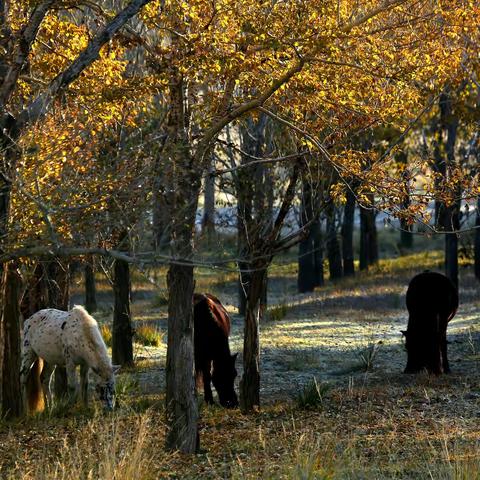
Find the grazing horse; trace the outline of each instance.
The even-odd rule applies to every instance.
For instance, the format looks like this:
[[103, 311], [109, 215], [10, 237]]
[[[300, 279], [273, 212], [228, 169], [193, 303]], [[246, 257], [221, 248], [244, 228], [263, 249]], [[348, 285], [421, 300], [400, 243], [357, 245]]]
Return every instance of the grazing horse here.
[[235, 367], [236, 354], [231, 356], [228, 340], [230, 329], [230, 317], [218, 298], [210, 294], [196, 294], [194, 296], [194, 345], [195, 367], [197, 383], [203, 382], [205, 401], [209, 404], [214, 404], [211, 386], [212, 382], [218, 394], [221, 405], [227, 408], [233, 408], [239, 405], [234, 386], [234, 381], [237, 374]]
[[51, 395], [49, 386], [52, 373], [57, 365], [66, 367], [69, 398], [71, 402], [76, 399], [78, 390], [76, 366], [80, 364], [81, 390], [81, 397], [86, 405], [88, 401], [88, 373], [90, 368], [93, 372], [97, 391], [107, 410], [112, 410], [114, 406], [115, 370], [108, 355], [107, 349], [95, 319], [81, 306], [75, 306], [68, 312], [52, 309], [44, 309], [39, 311], [25, 321], [22, 355], [21, 370], [20, 374], [22, 387], [26, 395], [27, 404], [30, 411], [39, 411], [43, 402], [42, 390], [48, 405], [51, 401]]
[[406, 338], [406, 347], [408, 358], [404, 373], [417, 373], [425, 369], [429, 372], [437, 374], [450, 372], [447, 354], [447, 347], [446, 332], [448, 322], [454, 317], [459, 303], [457, 290], [453, 283], [445, 276], [439, 273], [426, 271], [415, 276], [410, 282], [406, 296], [406, 303], [409, 314], [408, 329], [403, 333]]

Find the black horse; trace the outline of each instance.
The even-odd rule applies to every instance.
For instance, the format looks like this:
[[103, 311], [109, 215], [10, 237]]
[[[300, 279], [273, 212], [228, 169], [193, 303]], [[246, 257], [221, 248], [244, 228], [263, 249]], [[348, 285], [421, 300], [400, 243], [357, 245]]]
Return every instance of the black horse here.
[[230, 317], [221, 303], [216, 297], [210, 294], [196, 294], [194, 296], [194, 350], [197, 384], [203, 380], [204, 395], [205, 401], [209, 404], [214, 404], [211, 386], [212, 382], [218, 394], [221, 405], [227, 408], [233, 408], [238, 406], [238, 401], [234, 386], [234, 381], [237, 375], [235, 364], [237, 354], [231, 356], [228, 340], [230, 329]]
[[407, 331], [403, 332], [406, 338], [407, 362], [405, 373], [417, 373], [425, 369], [431, 373], [437, 374], [450, 372], [447, 354], [447, 343], [446, 336], [447, 324], [454, 316], [458, 307], [458, 295], [456, 287], [446, 276], [435, 272], [425, 271], [412, 279], [409, 285], [406, 296], [406, 303], [409, 314]]

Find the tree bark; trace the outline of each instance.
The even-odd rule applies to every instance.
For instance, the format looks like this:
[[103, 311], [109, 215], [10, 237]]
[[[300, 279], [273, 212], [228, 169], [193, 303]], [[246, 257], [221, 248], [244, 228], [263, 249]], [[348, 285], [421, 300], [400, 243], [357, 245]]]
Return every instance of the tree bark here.
[[[450, 199], [448, 204], [441, 198], [438, 207], [439, 212], [438, 217], [439, 227], [446, 232], [452, 232], [445, 234], [445, 271], [446, 275], [458, 289], [458, 240], [460, 225], [461, 192], [459, 187], [453, 194], [453, 198]], [[442, 178], [448, 180], [455, 166], [456, 161], [455, 156], [455, 148], [457, 136], [458, 124], [458, 120], [453, 110], [451, 93], [448, 86], [441, 95], [439, 100], [440, 114], [440, 124], [436, 156], [436, 161], [442, 165], [440, 173], [444, 175]], [[445, 141], [444, 144], [444, 156], [441, 148], [442, 132], [444, 132]]]
[[18, 417], [24, 415], [24, 406], [22, 400], [22, 395], [19, 375], [13, 374], [10, 370], [20, 373], [21, 357], [21, 342], [20, 305], [19, 307], [21, 284], [21, 278], [14, 264], [9, 264], [5, 269], [4, 274], [6, 278], [4, 279], [5, 291], [3, 297], [5, 300], [3, 311], [2, 334], [0, 338], [4, 338], [3, 349], [2, 378], [2, 417], [8, 419]]
[[91, 314], [97, 310], [96, 282], [95, 277], [94, 260], [93, 256], [89, 256], [86, 261], [84, 268], [85, 292], [85, 307], [87, 311]]
[[214, 156], [212, 155], [208, 169], [208, 174], [204, 181], [204, 210], [202, 220], [202, 234], [207, 240], [209, 244], [215, 233], [215, 177], [211, 174], [215, 169], [215, 165]]
[[[178, 450], [184, 453], [195, 453], [199, 450], [198, 413], [194, 370], [193, 303], [194, 282], [192, 266], [171, 263], [169, 269], [167, 280], [169, 293], [167, 362], [166, 367], [166, 419], [167, 429], [165, 446], [169, 450]], [[168, 137], [165, 147], [165, 156], [169, 179], [174, 187], [169, 192], [167, 199], [172, 226], [171, 254], [173, 258], [179, 258], [187, 261], [192, 258], [196, 216], [202, 176], [204, 152], [200, 154], [201, 158], [193, 157], [188, 140], [186, 122], [183, 77], [172, 67], [169, 89], [171, 106], [167, 123]]]
[[360, 206], [360, 270], [368, 270], [368, 267], [378, 262], [378, 246], [376, 225], [375, 220], [376, 214], [374, 208], [374, 204], [373, 193], [369, 197], [371, 205], [367, 208]]
[[130, 305], [131, 301], [131, 285], [129, 264], [122, 260], [114, 260], [114, 277], [113, 281], [114, 299], [114, 306], [112, 336], [112, 360], [114, 364], [125, 366], [132, 366], [134, 362], [133, 359], [133, 331], [131, 323]]
[[[400, 250], [410, 250], [413, 246], [413, 242], [412, 225], [403, 218], [400, 221]], [[408, 173], [406, 168], [408, 163], [408, 157], [406, 151], [402, 151], [397, 154], [397, 159], [398, 163], [402, 166], [402, 177], [404, 180], [407, 188], [405, 196], [402, 201], [402, 208], [407, 209], [410, 205], [411, 202], [410, 197], [410, 193], [408, 190]]]
[[304, 181], [300, 217], [300, 223], [301, 227], [305, 227], [308, 223], [312, 221], [314, 214], [318, 217], [307, 227], [306, 234], [299, 243], [298, 271], [297, 284], [299, 293], [312, 292], [315, 287], [323, 285], [324, 281], [323, 270], [323, 248], [321, 234], [321, 226], [318, 213], [314, 211], [311, 187], [310, 182]]
[[477, 198], [477, 202], [476, 219], [475, 224], [476, 230], [475, 228], [474, 245], [474, 269], [475, 277], [480, 281], [480, 195]]
[[346, 196], [346, 201], [344, 209], [344, 214], [341, 232], [342, 242], [343, 272], [345, 276], [352, 276], [355, 274], [354, 259], [354, 248], [353, 241], [354, 225], [355, 205], [356, 201], [355, 194], [348, 188]]
[[254, 271], [252, 272], [248, 293], [245, 317], [243, 357], [244, 372], [240, 384], [240, 407], [243, 413], [251, 412], [258, 409], [260, 405], [260, 374], [259, 326], [263, 313], [261, 306], [261, 299], [264, 287], [265, 277], [265, 266], [257, 263], [252, 266]]
[[327, 211], [327, 252], [329, 267], [330, 280], [334, 281], [343, 277], [343, 269], [340, 245], [338, 240], [335, 220], [336, 214], [335, 207], [332, 202]]

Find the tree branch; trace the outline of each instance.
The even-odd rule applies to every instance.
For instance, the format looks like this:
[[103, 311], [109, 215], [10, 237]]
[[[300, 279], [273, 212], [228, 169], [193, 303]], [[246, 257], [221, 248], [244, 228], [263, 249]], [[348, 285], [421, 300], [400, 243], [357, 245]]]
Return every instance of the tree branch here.
[[28, 22], [22, 29], [16, 46], [15, 57], [6, 74], [2, 85], [0, 88], [0, 110], [3, 111], [17, 83], [20, 74], [26, 62], [33, 43], [36, 37], [41, 24], [49, 10], [55, 2], [55, 0], [47, 0], [38, 5], [33, 11]]
[[124, 9], [110, 22], [91, 40], [86, 48], [68, 68], [54, 78], [47, 89], [39, 95], [23, 110], [19, 116], [18, 121], [19, 128], [22, 129], [27, 125], [37, 122], [48, 110], [52, 102], [57, 95], [79, 77], [82, 72], [98, 59], [101, 48], [112, 39], [116, 32], [121, 28], [147, 4], [153, 0], [132, 0], [130, 4]]

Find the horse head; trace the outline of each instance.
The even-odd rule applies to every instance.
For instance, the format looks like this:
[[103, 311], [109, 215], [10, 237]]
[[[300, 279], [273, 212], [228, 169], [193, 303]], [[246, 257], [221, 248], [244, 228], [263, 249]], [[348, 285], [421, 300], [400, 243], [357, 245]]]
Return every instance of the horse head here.
[[214, 366], [212, 377], [212, 382], [218, 394], [220, 403], [224, 408], [234, 408], [238, 406], [238, 399], [234, 387], [234, 383], [237, 373], [235, 366], [235, 362], [238, 354], [235, 354], [228, 357], [225, 362], [215, 365]]
[[98, 396], [101, 401], [104, 402], [104, 408], [109, 411], [113, 411], [115, 407], [116, 403], [115, 394], [115, 376], [116, 372], [120, 369], [120, 366], [114, 365], [102, 372], [94, 369], [95, 377], [95, 389]]

